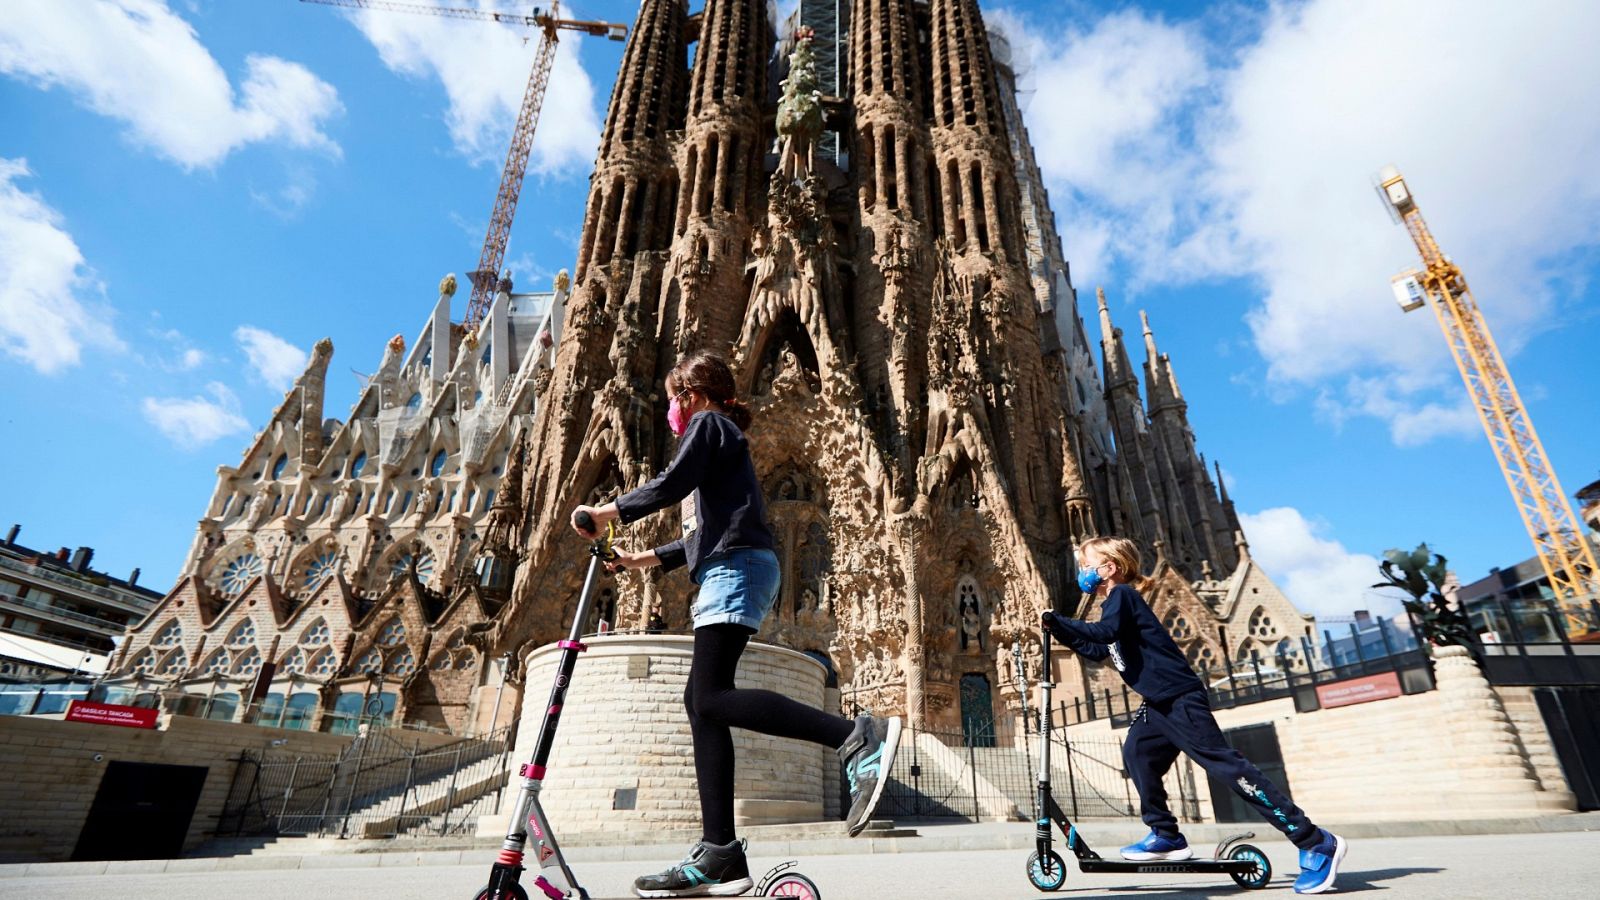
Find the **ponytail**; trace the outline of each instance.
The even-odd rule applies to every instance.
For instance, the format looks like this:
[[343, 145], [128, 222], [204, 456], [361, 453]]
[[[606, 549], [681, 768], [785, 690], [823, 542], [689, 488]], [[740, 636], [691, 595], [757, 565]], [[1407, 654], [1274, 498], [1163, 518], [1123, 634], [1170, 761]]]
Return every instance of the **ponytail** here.
[[752, 413], [747, 404], [736, 398], [731, 398], [721, 403], [722, 409], [741, 431], [747, 431], [752, 421]]

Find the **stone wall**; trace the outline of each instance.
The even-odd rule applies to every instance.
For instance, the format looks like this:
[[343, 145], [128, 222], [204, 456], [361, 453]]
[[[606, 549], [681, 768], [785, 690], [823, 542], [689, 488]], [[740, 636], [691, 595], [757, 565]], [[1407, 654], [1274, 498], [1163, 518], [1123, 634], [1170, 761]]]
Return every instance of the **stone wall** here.
[[[1575, 804], [1563, 781], [1554, 783], [1548, 766], [1538, 766], [1538, 748], [1549, 746], [1541, 719], [1508, 715], [1506, 706], [1461, 648], [1435, 648], [1437, 690], [1344, 707], [1298, 714], [1289, 698], [1216, 711], [1216, 719], [1224, 730], [1269, 722], [1275, 726], [1293, 799], [1318, 823], [1517, 817], [1573, 811]], [[1125, 736], [1126, 730], [1113, 730], [1105, 719], [1069, 728], [1068, 737]], [[1207, 786], [1196, 775], [1205, 817], [1212, 817]]]
[[[208, 770], [184, 846], [186, 851], [212, 836], [232, 785], [237, 760], [243, 750], [261, 751], [279, 739], [287, 742], [271, 749], [278, 753], [335, 756], [351, 743], [353, 736], [285, 730], [167, 715], [154, 730], [65, 721], [52, 717], [5, 717], [0, 724], [0, 791], [0, 863], [67, 860], [71, 856], [109, 763], [118, 761], [202, 767]], [[451, 740], [451, 736], [418, 733], [414, 736], [426, 744]]]
[[[693, 637], [651, 634], [591, 637], [574, 670], [540, 799], [558, 835], [628, 830], [643, 824], [670, 827], [694, 827], [700, 823], [690, 732], [682, 700], [691, 660]], [[832, 750], [816, 745], [733, 729], [737, 757], [736, 812], [739, 825], [822, 820], [827, 791], [837, 792], [837, 758]], [[752, 642], [740, 662], [737, 686], [773, 690], [811, 706], [824, 706], [827, 697], [824, 666], [802, 653]], [[560, 654], [553, 644], [534, 650], [526, 660], [526, 697], [511, 771], [531, 760]], [[503, 836], [508, 825], [509, 808], [503, 815], [480, 818], [479, 835]]]

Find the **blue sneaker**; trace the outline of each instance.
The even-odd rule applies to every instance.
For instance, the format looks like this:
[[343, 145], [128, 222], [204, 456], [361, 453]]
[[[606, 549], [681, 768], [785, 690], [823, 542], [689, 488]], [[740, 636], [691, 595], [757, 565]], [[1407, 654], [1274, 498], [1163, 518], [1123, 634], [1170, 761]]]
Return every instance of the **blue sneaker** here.
[[1171, 838], [1159, 835], [1153, 831], [1139, 842], [1122, 848], [1120, 852], [1123, 859], [1133, 861], [1174, 860], [1187, 860], [1193, 858], [1193, 852], [1181, 834]]
[[1302, 872], [1295, 882], [1294, 888], [1297, 893], [1310, 894], [1325, 892], [1333, 888], [1339, 867], [1347, 851], [1347, 842], [1341, 837], [1321, 828], [1319, 843], [1311, 848], [1300, 850], [1300, 861]]

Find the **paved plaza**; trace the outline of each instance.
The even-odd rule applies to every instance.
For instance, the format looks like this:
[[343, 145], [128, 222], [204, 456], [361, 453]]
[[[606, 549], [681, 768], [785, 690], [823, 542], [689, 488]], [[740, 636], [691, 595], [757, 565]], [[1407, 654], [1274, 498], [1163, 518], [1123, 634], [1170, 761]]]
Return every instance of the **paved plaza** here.
[[[1403, 898], [1595, 897], [1593, 862], [1600, 857], [1600, 831], [1535, 834], [1364, 839], [1353, 843], [1337, 893], [1380, 892]], [[482, 884], [492, 853], [477, 865], [283, 869], [172, 874], [48, 875], [0, 879], [0, 897], [60, 900], [113, 895], [119, 900], [197, 900], [222, 896], [240, 900], [325, 897], [356, 893], [388, 900], [469, 900]], [[867, 898], [1038, 898], [1024, 873], [1025, 850], [988, 850], [934, 853], [855, 854], [806, 858], [800, 870], [813, 877], [828, 900]], [[1084, 875], [1072, 870], [1061, 896], [1237, 897], [1240, 893], [1228, 879], [1197, 876]], [[590, 862], [577, 867], [593, 897], [626, 897], [632, 877], [676, 861], [664, 858], [655, 862]], [[1277, 873], [1265, 896], [1289, 896], [1296, 865], [1292, 847], [1281, 841], [1263, 842]], [[751, 861], [756, 873], [781, 860], [761, 856], [757, 847]], [[353, 857], [323, 857], [317, 863], [332, 867], [344, 861], [369, 862]]]

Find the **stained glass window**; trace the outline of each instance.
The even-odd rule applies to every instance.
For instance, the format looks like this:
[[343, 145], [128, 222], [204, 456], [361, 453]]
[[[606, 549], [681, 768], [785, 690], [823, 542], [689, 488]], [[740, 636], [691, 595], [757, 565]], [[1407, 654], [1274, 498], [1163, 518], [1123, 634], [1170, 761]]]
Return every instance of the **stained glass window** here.
[[264, 564], [260, 557], [253, 553], [247, 552], [230, 561], [224, 569], [221, 580], [222, 591], [230, 595], [236, 595], [242, 592], [255, 578], [260, 576], [264, 570]]
[[308, 591], [313, 590], [319, 586], [325, 581], [333, 577], [337, 569], [338, 555], [334, 549], [327, 549], [307, 563], [302, 582], [304, 587]]
[[393, 647], [403, 642], [406, 636], [406, 630], [403, 623], [396, 617], [386, 624], [380, 632], [377, 642], [380, 646]]
[[256, 630], [252, 620], [245, 620], [238, 625], [229, 636], [226, 642], [227, 646], [234, 647], [241, 647], [254, 645], [256, 637]]
[[306, 629], [301, 638], [300, 643], [307, 646], [320, 646], [327, 643], [330, 639], [329, 627], [324, 620], [319, 619]]

